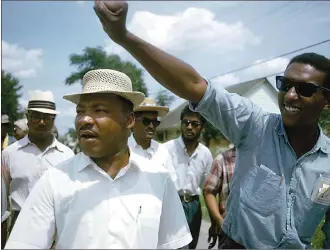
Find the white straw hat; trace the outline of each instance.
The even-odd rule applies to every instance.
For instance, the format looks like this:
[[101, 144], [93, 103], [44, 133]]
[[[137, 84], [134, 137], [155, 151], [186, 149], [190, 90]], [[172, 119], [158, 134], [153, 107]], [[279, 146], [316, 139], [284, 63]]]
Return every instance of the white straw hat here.
[[35, 90], [30, 92], [30, 97], [28, 105], [27, 110], [35, 111], [43, 113], [52, 114], [59, 114], [58, 110], [57, 112], [53, 94], [51, 91], [46, 91], [44, 92], [39, 90]]
[[165, 116], [169, 111], [169, 108], [165, 106], [158, 106], [154, 98], [145, 98], [143, 102], [133, 111], [136, 112], [140, 112], [151, 111], [158, 112], [158, 116], [161, 117]]
[[21, 129], [22, 131], [26, 131], [28, 130], [27, 119], [25, 118], [21, 119], [20, 119], [14, 122], [14, 125]]
[[96, 70], [92, 70], [88, 72], [84, 75], [83, 80], [82, 93], [71, 94], [63, 96], [63, 98], [72, 102], [78, 104], [80, 99], [80, 95], [84, 95], [98, 93], [111, 93], [122, 97], [132, 102], [135, 108], [144, 100], [145, 96], [142, 92], [133, 91], [131, 81], [129, 77], [125, 74], [121, 72], [109, 69], [100, 69]]

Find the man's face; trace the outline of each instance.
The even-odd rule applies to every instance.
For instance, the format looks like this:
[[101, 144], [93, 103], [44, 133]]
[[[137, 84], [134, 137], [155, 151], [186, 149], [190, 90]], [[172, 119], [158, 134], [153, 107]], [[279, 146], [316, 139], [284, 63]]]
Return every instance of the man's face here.
[[[299, 95], [294, 87], [291, 87], [287, 92], [283, 91], [279, 91], [278, 98], [278, 102], [282, 117], [284, 126], [289, 127], [312, 126], [318, 123], [319, 118], [322, 111], [325, 106], [326, 102], [325, 96], [323, 92], [319, 90], [309, 97], [305, 97], [301, 95]], [[284, 77], [290, 80], [304, 84], [312, 83], [319, 86], [323, 86], [324, 82], [325, 74], [322, 72], [317, 70], [313, 67], [307, 64], [297, 63], [291, 63], [287, 68], [284, 74]]]
[[124, 113], [122, 107], [124, 101], [115, 95], [107, 94], [93, 94], [89, 95], [82, 95], [79, 103], [77, 106], [77, 113], [75, 121], [75, 126], [77, 131], [79, 143], [82, 150], [86, 155], [95, 158], [100, 158], [117, 153], [123, 146], [127, 145], [127, 140], [130, 129], [134, 126], [134, 117], [133, 113]]
[[29, 134], [33, 135], [36, 137], [41, 139], [46, 137], [50, 135], [51, 134], [51, 130], [54, 125], [54, 122], [56, 115], [52, 114], [43, 113], [35, 111], [28, 111], [27, 116], [29, 130]]
[[181, 123], [181, 127], [182, 137], [187, 140], [195, 141], [198, 140], [203, 129], [203, 126], [199, 117], [192, 115], [185, 115], [182, 120]]
[[161, 123], [157, 120], [158, 114], [158, 112], [137, 112], [136, 115], [136, 121], [133, 129], [135, 138], [136, 137], [145, 140], [151, 140], [154, 136], [156, 131], [156, 127]]
[[26, 132], [22, 130], [22, 129], [15, 125], [14, 126], [14, 136], [16, 140], [20, 140], [21, 139], [26, 135]]

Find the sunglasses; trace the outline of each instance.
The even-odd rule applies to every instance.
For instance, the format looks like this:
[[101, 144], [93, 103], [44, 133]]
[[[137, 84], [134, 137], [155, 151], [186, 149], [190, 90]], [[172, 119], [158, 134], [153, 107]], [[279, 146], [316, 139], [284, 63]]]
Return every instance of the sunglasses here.
[[136, 120], [142, 120], [143, 125], [147, 127], [148, 126], [149, 126], [151, 122], [155, 128], [159, 126], [160, 125], [160, 121], [156, 119], [153, 120], [145, 117], [141, 118], [136, 118]]
[[182, 120], [181, 124], [185, 126], [186, 127], [187, 127], [191, 124], [192, 127], [195, 128], [199, 127], [201, 124], [200, 122], [196, 121], [192, 121], [184, 119], [185, 120]]
[[55, 115], [41, 115], [37, 114], [27, 113], [28, 118], [30, 119], [32, 123], [36, 124], [40, 122], [42, 120], [45, 122], [43, 123], [49, 124], [53, 122], [55, 118]]
[[329, 91], [330, 93], [330, 89], [325, 88], [312, 83], [300, 82], [293, 81], [283, 76], [276, 76], [276, 86], [278, 90], [287, 92], [289, 90], [294, 86], [295, 90], [299, 96], [306, 97], [310, 97], [320, 89], [322, 90]]

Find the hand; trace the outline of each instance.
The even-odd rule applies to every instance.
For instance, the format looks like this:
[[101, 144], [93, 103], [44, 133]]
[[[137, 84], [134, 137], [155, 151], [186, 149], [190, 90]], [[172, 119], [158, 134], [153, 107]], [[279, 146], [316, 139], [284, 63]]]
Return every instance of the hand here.
[[212, 224], [209, 229], [208, 243], [209, 243], [208, 249], [210, 249], [214, 247], [217, 241], [218, 237], [220, 234], [220, 229], [218, 225], [214, 224]]
[[118, 43], [125, 38], [127, 34], [126, 21], [128, 8], [128, 4], [124, 1], [105, 1], [95, 0], [94, 10], [101, 22], [104, 30], [114, 42]]

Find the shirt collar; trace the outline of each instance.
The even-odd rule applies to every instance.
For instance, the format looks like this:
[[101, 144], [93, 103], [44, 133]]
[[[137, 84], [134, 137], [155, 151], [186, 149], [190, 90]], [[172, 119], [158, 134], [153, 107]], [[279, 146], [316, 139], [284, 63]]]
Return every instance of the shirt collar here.
[[[157, 142], [155, 140], [151, 139], [150, 147], [147, 149], [145, 150], [152, 153], [156, 152], [157, 148]], [[134, 148], [139, 147], [144, 150], [140, 145], [138, 145], [133, 135], [133, 133], [132, 133], [128, 140], [129, 140], [129, 145]]]
[[[66, 149], [64, 149], [64, 145], [63, 145], [54, 137], [53, 136], [53, 141], [47, 148], [47, 150], [51, 148], [55, 148], [55, 147], [60, 151], [62, 152]], [[28, 133], [25, 137], [18, 141], [19, 148], [22, 148], [30, 144], [33, 144], [30, 140], [28, 136]]]
[[[179, 144], [185, 151], [187, 154], [187, 150], [182, 137], [181, 135], [177, 140], [178, 140]], [[198, 152], [201, 148], [201, 146], [199, 142], [198, 143], [198, 144], [196, 148], [191, 156], [192, 157], [193, 157], [198, 154]]]
[[[92, 166], [99, 168], [93, 160], [82, 152], [78, 154], [77, 157], [79, 157], [76, 165], [78, 170], [78, 172], [80, 172], [86, 168]], [[129, 162], [127, 166], [128, 170], [130, 167], [134, 167], [138, 169], [141, 169], [141, 165], [139, 162], [138, 156], [133, 152], [130, 151], [130, 155]]]
[[[316, 144], [313, 151], [315, 152], [315, 151], [319, 150], [319, 149], [325, 153], [330, 154], [330, 139], [323, 133], [322, 129], [319, 124], [318, 127], [319, 132], [320, 130], [320, 134]], [[284, 128], [283, 122], [281, 117], [279, 117], [279, 118], [276, 125], [275, 126], [275, 130], [280, 136], [282, 135], [284, 136], [287, 143], [289, 143], [288, 140], [288, 138]]]

